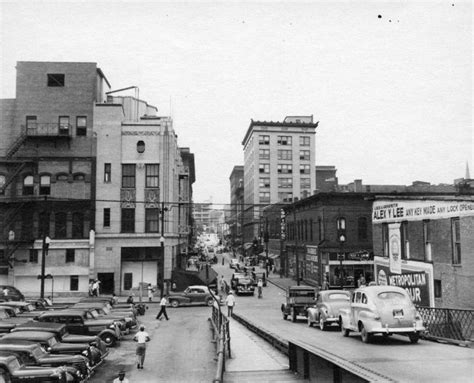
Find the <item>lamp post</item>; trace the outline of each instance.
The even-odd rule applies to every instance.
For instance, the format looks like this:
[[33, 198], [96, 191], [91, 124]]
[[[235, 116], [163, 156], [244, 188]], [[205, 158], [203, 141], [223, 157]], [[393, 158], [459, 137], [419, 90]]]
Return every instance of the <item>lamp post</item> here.
[[[159, 281], [160, 283], [160, 298], [163, 298], [164, 294], [164, 290], [163, 292], [164, 286], [164, 270], [161, 270], [161, 280]], [[162, 263], [164, 269], [164, 245], [165, 239], [163, 235], [163, 233], [160, 238], [160, 244], [162, 251], [161, 250], [162, 258]]]
[[343, 276], [343, 261], [344, 257], [343, 250], [343, 246], [346, 239], [344, 234], [341, 233], [339, 236], [340, 250], [340, 252], [338, 256], [340, 263], [340, 269], [339, 273], [340, 277], [340, 285], [342, 291], [344, 285]]
[[45, 268], [46, 256], [48, 252], [51, 240], [46, 234], [43, 238], [42, 253], [41, 273], [40, 280], [41, 278], [40, 297], [44, 299], [44, 288], [45, 272]]

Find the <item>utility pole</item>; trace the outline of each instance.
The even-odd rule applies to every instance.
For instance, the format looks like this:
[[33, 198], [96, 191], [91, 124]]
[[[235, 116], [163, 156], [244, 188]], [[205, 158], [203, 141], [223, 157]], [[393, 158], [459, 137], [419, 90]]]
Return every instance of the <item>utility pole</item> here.
[[294, 225], [295, 231], [294, 229], [295, 237], [294, 246], [294, 250], [296, 265], [296, 278], [297, 286], [301, 285], [300, 284], [299, 266], [298, 251], [297, 249], [298, 245], [298, 226], [296, 220], [296, 207], [297, 206], [293, 205], [293, 219]]
[[164, 207], [164, 203], [162, 200], [161, 205], [161, 212], [160, 210], [161, 216], [161, 235], [160, 239], [161, 249], [161, 258], [162, 262], [160, 264], [161, 267], [159, 267], [161, 273], [160, 288], [160, 294], [162, 299], [164, 295], [164, 273], [165, 253], [164, 244], [165, 240], [164, 233], [164, 213], [169, 209]]
[[42, 252], [41, 273], [40, 277], [41, 281], [40, 288], [40, 297], [44, 299], [44, 291], [45, 269], [46, 257], [48, 253], [50, 241], [51, 241], [49, 237], [45, 234], [43, 236]]

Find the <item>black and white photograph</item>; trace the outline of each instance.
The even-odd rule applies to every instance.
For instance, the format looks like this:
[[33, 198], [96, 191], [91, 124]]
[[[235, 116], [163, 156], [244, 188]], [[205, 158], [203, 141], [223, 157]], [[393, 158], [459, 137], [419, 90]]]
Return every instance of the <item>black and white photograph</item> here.
[[142, 0], [0, 0], [0, 382], [183, 383], [348, 382], [474, 382], [474, 232], [473, 5], [470, 0], [190, 0], [186, 1]]

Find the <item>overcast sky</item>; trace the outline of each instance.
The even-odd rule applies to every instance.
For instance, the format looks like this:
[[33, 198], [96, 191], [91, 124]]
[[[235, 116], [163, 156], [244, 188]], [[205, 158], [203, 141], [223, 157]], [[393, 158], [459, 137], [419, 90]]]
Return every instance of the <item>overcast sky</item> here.
[[316, 122], [320, 121], [316, 136], [316, 165], [336, 165], [340, 184], [362, 179], [364, 184], [409, 184], [416, 179], [436, 183], [447, 183], [464, 176], [467, 160], [474, 179], [472, 117], [472, 6], [470, 1], [344, 1], [243, 2], [217, 1], [177, 3], [129, 1], [0, 1], [0, 59], [1, 71], [0, 98], [15, 98], [15, 65], [17, 61], [74, 61], [97, 62], [114, 89], [135, 85], [140, 87], [140, 98], [158, 107], [160, 115], [172, 115], [180, 146], [189, 147], [195, 155], [196, 167], [195, 202], [211, 199], [216, 203], [228, 203], [230, 199], [229, 177], [234, 165], [243, 165], [242, 141], [251, 120], [282, 121], [286, 115], [313, 115]]

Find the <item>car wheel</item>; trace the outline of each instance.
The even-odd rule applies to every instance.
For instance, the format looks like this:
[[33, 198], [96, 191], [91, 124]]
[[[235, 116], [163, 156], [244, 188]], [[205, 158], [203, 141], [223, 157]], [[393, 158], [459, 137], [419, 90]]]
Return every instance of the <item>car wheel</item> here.
[[350, 330], [346, 329], [343, 325], [342, 318], [340, 318], [339, 323], [339, 327], [340, 325], [341, 332], [344, 337], [348, 337], [349, 335]]
[[321, 331], [325, 331], [326, 329], [324, 318], [321, 315], [319, 318], [319, 326]]
[[103, 334], [101, 337], [102, 341], [104, 342], [107, 347], [111, 347], [115, 346], [116, 342], [116, 338], [113, 335], [109, 334]]
[[173, 308], [177, 308], [179, 306], [179, 302], [176, 300], [172, 300], [171, 299], [170, 304]]
[[214, 305], [213, 304], [213, 300], [214, 299], [210, 298], [207, 300], [207, 305], [210, 306]]
[[312, 320], [311, 320], [309, 315], [308, 314], [307, 322], [308, 326], [311, 327], [312, 327], [312, 322], [313, 324]]
[[292, 322], [296, 322], [297, 316], [296, 312], [292, 307], [291, 312], [291, 316]]
[[364, 344], [365, 343], [370, 343], [371, 337], [371, 336], [367, 331], [365, 327], [361, 323], [361, 328], [360, 332], [361, 334], [361, 338]]
[[409, 338], [411, 343], [414, 344], [418, 343], [420, 337], [418, 333], [411, 333], [410, 335], [409, 333]]

